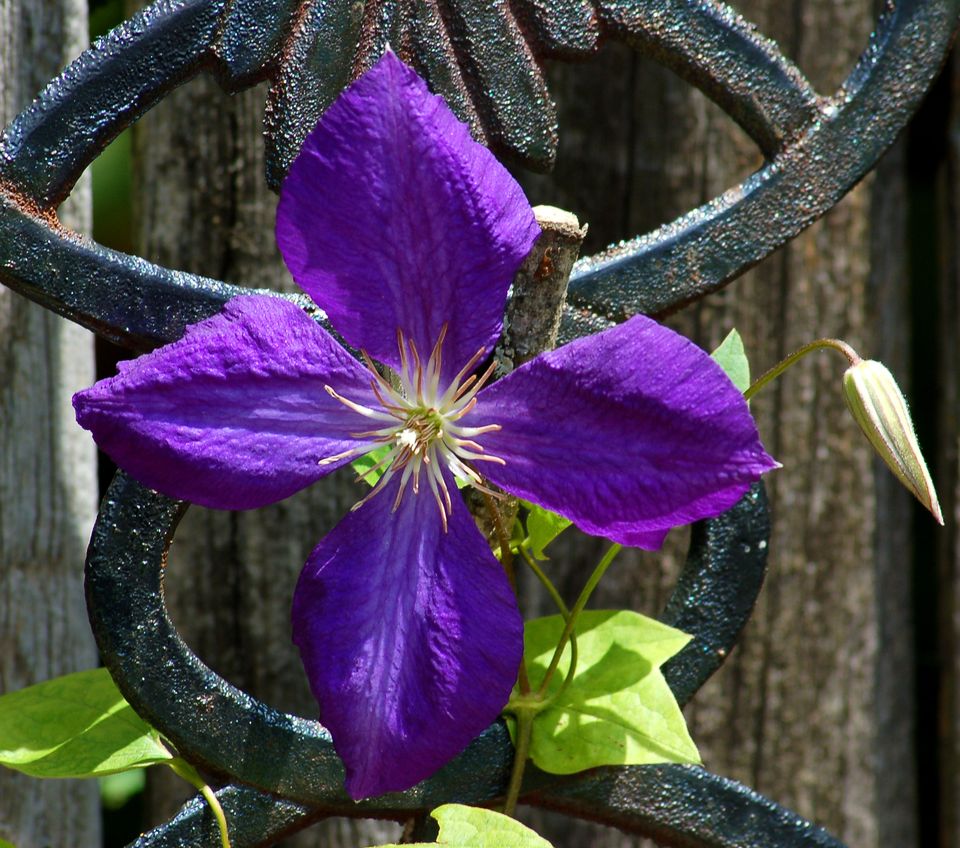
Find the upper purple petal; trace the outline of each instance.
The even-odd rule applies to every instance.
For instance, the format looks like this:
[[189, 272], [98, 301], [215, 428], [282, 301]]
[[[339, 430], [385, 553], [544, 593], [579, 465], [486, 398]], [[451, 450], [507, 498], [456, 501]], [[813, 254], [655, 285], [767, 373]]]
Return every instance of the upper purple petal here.
[[515, 682], [522, 649], [522, 622], [506, 577], [449, 479], [454, 502], [448, 533], [442, 530], [438, 507], [425, 485], [417, 496], [408, 489], [396, 511], [392, 511], [400, 475], [358, 510], [349, 513], [312, 553], [297, 584], [293, 607], [293, 629], [311, 685], [320, 705], [320, 719], [329, 730], [347, 771], [346, 788], [352, 797], [361, 798], [409, 788], [453, 758], [499, 715]]
[[211, 507], [229, 509], [255, 508], [285, 498], [349, 460], [344, 458], [321, 467], [319, 461], [367, 443], [349, 434], [370, 428], [363, 417], [347, 409], [325, 391], [325, 384], [362, 405], [377, 403], [369, 387], [370, 375], [322, 328], [293, 303], [275, 297], [245, 296], [232, 299], [220, 314], [188, 328], [184, 338], [120, 366], [119, 374], [73, 396], [78, 422], [92, 433], [99, 446], [123, 469], [143, 483], [167, 495]]
[[348, 342], [395, 368], [399, 365], [396, 336], [398, 328], [416, 343], [423, 359], [429, 354], [444, 323], [450, 322], [445, 344], [443, 376], [448, 381], [479, 348], [492, 346], [499, 334], [507, 291], [513, 275], [540, 232], [522, 189], [487, 149], [472, 140], [467, 125], [459, 122], [441, 98], [431, 94], [417, 74], [389, 52], [332, 104], [304, 144], [282, 187], [276, 229], [278, 245], [295, 280], [313, 298]]
[[733, 505], [760, 475], [778, 465], [765, 453], [745, 400], [716, 363], [690, 341], [644, 317], [638, 316], [617, 327], [542, 355], [481, 392], [476, 410], [462, 422], [467, 426], [497, 423], [502, 429], [477, 438], [488, 453], [502, 458], [507, 464], [481, 463], [483, 475], [502, 488], [567, 517], [585, 531], [638, 547], [657, 548], [671, 527], [716, 515]]

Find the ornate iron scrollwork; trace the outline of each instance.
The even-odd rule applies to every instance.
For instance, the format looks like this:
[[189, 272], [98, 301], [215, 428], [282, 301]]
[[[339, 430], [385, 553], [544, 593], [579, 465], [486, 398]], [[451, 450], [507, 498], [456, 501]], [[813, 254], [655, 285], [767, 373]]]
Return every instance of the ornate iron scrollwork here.
[[[0, 281], [44, 306], [136, 351], [179, 337], [186, 325], [209, 316], [241, 290], [222, 282], [163, 268], [83, 240], [61, 228], [55, 212], [82, 172], [111, 140], [175, 87], [201, 71], [212, 73], [231, 92], [268, 78], [266, 179], [276, 188], [305, 135], [346, 82], [370, 65], [388, 43], [422, 74], [484, 141], [504, 156], [531, 166], [549, 168], [557, 146], [554, 110], [542, 71], [544, 60], [588, 57], [605, 38], [621, 40], [672, 69], [717, 102], [754, 140], [766, 158], [762, 168], [731, 191], [658, 230], [576, 264], [561, 336], [569, 340], [636, 313], [665, 314], [716, 290], [793, 237], [838, 201], [873, 166], [915, 109], [944, 59], [960, 15], [960, 0], [889, 0], [865, 52], [839, 91], [827, 98], [815, 92], [798, 69], [727, 6], [714, 0], [448, 0], [159, 0], [96, 44], [64, 72], [4, 132], [0, 146]], [[484, 803], [502, 793], [512, 749], [503, 726], [493, 725], [457, 760], [417, 788], [356, 805], [343, 794], [341, 768], [325, 731], [315, 722], [279, 713], [228, 685], [189, 651], [165, 615], [162, 588], [163, 560], [183, 507], [118, 474], [103, 503], [87, 563], [87, 593], [91, 620], [105, 661], [130, 702], [190, 759], [234, 782], [217, 793], [232, 816], [234, 845], [264, 845], [325, 815], [404, 817], [451, 799]], [[689, 766], [601, 769], [563, 780], [534, 771], [525, 785], [523, 800], [683, 845], [839, 846], [828, 834], [740, 785]], [[749, 615], [763, 579], [768, 528], [763, 487], [755, 487], [733, 510], [696, 528], [686, 566], [662, 617], [695, 634], [695, 641], [664, 670], [682, 703], [718, 668]], [[141, 846], [217, 843], [212, 823], [195, 802], [169, 823], [136, 841]]]

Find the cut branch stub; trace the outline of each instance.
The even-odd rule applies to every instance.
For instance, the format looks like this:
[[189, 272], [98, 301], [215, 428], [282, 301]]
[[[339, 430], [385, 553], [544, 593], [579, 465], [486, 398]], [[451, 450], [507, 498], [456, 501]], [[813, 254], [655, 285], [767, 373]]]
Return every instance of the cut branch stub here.
[[570, 274], [587, 232], [587, 225], [581, 226], [575, 214], [549, 206], [537, 206], [534, 211], [542, 230], [541, 236], [515, 276], [505, 317], [503, 333], [495, 355], [499, 363], [498, 374], [505, 374], [539, 354], [556, 346]]

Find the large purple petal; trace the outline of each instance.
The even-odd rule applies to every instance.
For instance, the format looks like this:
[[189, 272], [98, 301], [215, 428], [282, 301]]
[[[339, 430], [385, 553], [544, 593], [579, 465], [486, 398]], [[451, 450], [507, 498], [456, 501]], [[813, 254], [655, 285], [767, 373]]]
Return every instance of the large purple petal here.
[[462, 421], [467, 426], [497, 423], [503, 428], [478, 438], [487, 452], [506, 461], [504, 466], [483, 462], [481, 470], [495, 485], [566, 516], [585, 531], [638, 547], [657, 548], [671, 527], [716, 515], [736, 502], [762, 473], [778, 466], [765, 452], [743, 396], [710, 358], [688, 340], [640, 315], [617, 327], [538, 357], [482, 392], [476, 411]]
[[295, 280], [308, 292], [349, 342], [394, 367], [399, 365], [396, 336], [398, 328], [413, 339], [425, 360], [444, 323], [450, 322], [444, 350], [444, 378], [449, 379], [480, 347], [493, 345], [499, 333], [507, 290], [515, 271], [540, 232], [520, 187], [487, 149], [472, 140], [466, 125], [458, 121], [441, 98], [431, 94], [418, 75], [389, 52], [333, 103], [307, 139], [282, 188], [276, 228], [278, 245]]
[[427, 777], [457, 754], [499, 715], [515, 681], [522, 649], [522, 623], [507, 579], [449, 480], [455, 501], [448, 532], [443, 531], [436, 502], [425, 485], [418, 496], [407, 490], [398, 509], [391, 513], [398, 477], [357, 511], [349, 513], [312, 553], [297, 585], [293, 606], [293, 631], [314, 693], [320, 705], [320, 720], [328, 727], [347, 771], [346, 789], [354, 799], [403, 790]]
[[166, 494], [211, 507], [230, 509], [254, 508], [285, 498], [346, 462], [346, 458], [321, 466], [318, 462], [365, 443], [349, 434], [371, 429], [367, 420], [332, 398], [323, 387], [328, 384], [349, 399], [366, 405], [377, 403], [369, 387], [370, 375], [324, 330], [293, 303], [269, 296], [245, 296], [232, 299], [220, 314], [188, 328], [184, 338], [120, 366], [119, 374], [73, 396], [78, 422], [92, 432], [97, 443], [122, 468], [143, 483]]

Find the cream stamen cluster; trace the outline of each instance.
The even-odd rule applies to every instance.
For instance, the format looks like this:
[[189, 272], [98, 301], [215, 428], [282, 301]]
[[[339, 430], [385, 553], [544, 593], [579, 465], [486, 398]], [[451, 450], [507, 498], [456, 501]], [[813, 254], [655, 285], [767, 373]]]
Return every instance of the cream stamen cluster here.
[[350, 435], [355, 438], [372, 439], [368, 445], [320, 461], [323, 465], [354, 455], [363, 455], [383, 445], [389, 445], [389, 451], [367, 474], [381, 469], [383, 473], [373, 490], [356, 505], [355, 509], [380, 492], [397, 472], [402, 475], [393, 508], [397, 509], [408, 485], [419, 495], [422, 475], [438, 505], [445, 530], [453, 506], [443, 473], [444, 466], [456, 477], [467, 480], [478, 489], [497, 495], [483, 485], [482, 478], [472, 466], [473, 462], [484, 461], [505, 464], [501, 458], [486, 454], [475, 437], [501, 428], [495, 424], [469, 428], [457, 423], [477, 405], [476, 395], [493, 373], [495, 362], [479, 377], [473, 371], [485, 355], [483, 347], [467, 362], [449, 385], [441, 390], [442, 346], [448, 330], [444, 324], [427, 362], [423, 363], [414, 342], [398, 330], [397, 337], [400, 359], [397, 389], [380, 375], [366, 352], [361, 352], [365, 363], [372, 376], [371, 388], [383, 408], [377, 409], [362, 405], [343, 397], [327, 384], [326, 391], [350, 409], [384, 426]]

